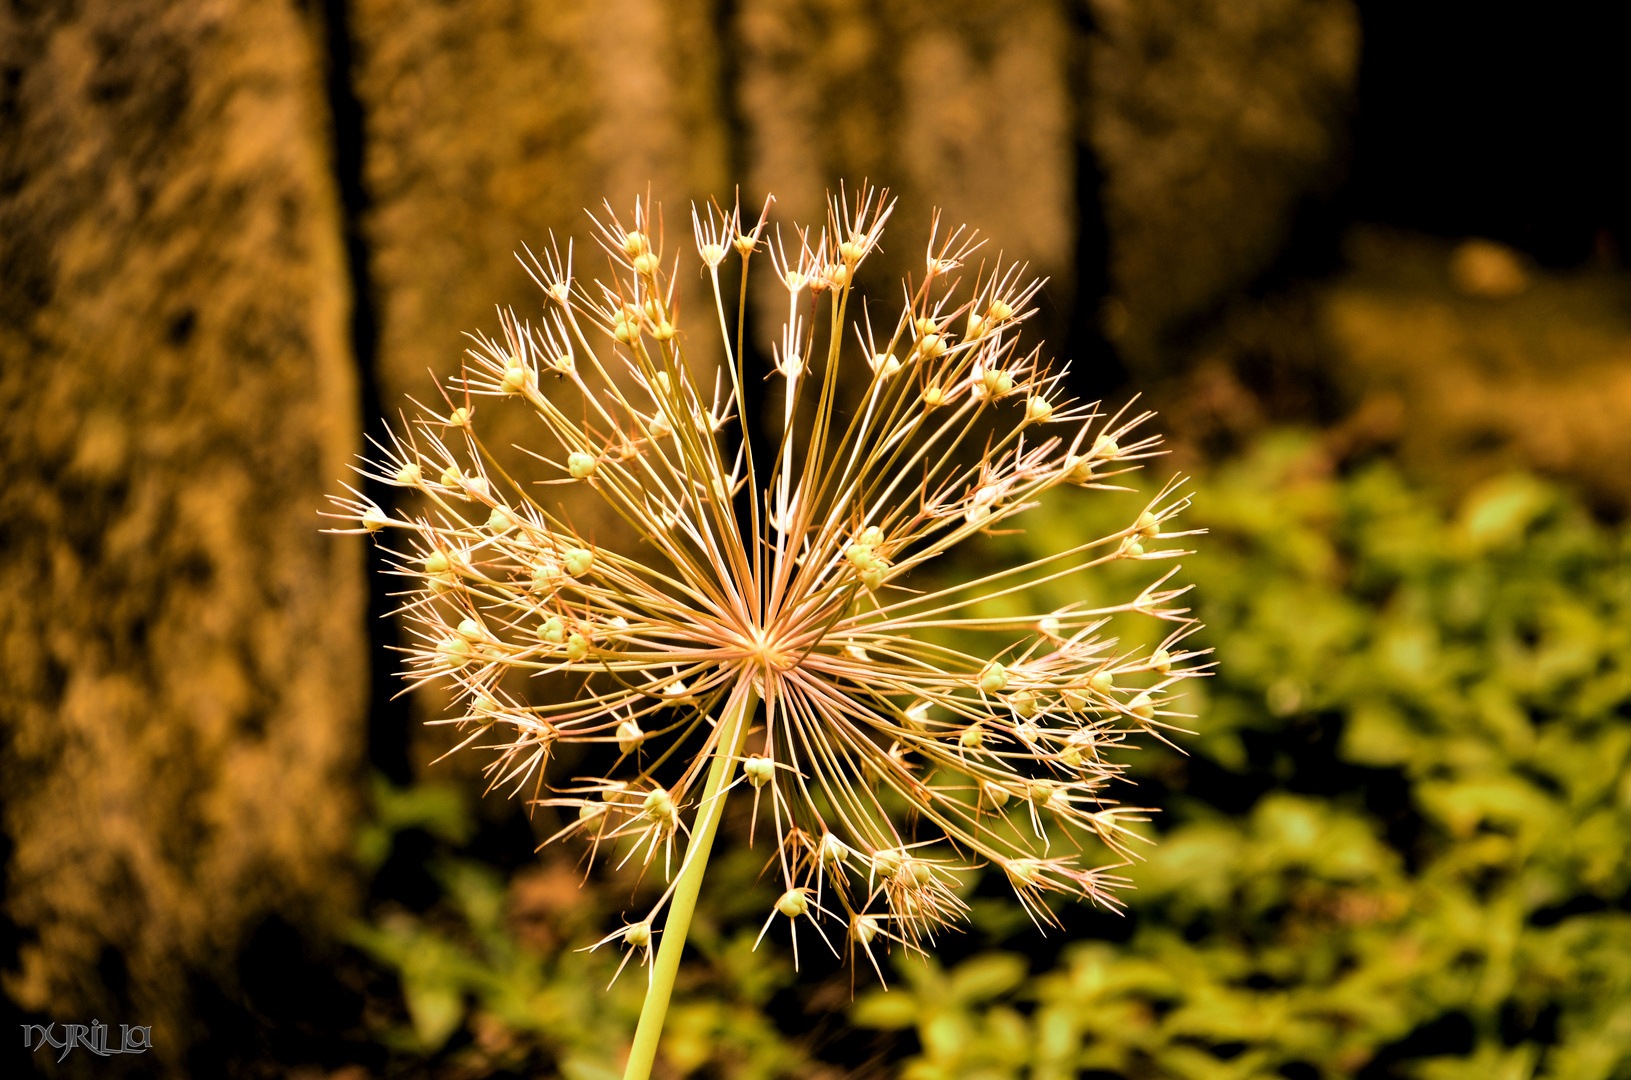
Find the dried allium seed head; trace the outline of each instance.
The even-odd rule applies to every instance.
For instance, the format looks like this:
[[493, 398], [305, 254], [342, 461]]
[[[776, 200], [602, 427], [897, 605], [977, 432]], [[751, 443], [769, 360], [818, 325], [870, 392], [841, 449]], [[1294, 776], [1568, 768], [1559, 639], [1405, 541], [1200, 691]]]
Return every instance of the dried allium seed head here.
[[[784, 411], [773, 460], [757, 459], [736, 428], [753, 380], [719, 268], [728, 258], [748, 259], [772, 231], [712, 206], [691, 216], [715, 311], [676, 332], [675, 279], [696, 269], [661, 259], [660, 215], [639, 207], [631, 229], [610, 214], [598, 224], [617, 279], [577, 286], [558, 251], [528, 265], [551, 302], [538, 326], [501, 311], [499, 340], [480, 336], [448, 393], [448, 415], [424, 414], [371, 473], [422, 508], [388, 513], [370, 500], [337, 500], [359, 532], [407, 538], [395, 569], [414, 583], [402, 610], [414, 628], [409, 677], [448, 683], [469, 706], [448, 723], [472, 723], [494, 751], [493, 781], [527, 784], [563, 744], [599, 745], [612, 775], [577, 779], [539, 801], [560, 807], [592, 850], [670, 854], [697, 839], [729, 788], [704, 798], [705, 779], [739, 777], [773, 838], [780, 896], [769, 908], [795, 922], [842, 918], [852, 944], [920, 946], [939, 924], [962, 917], [958, 875], [980, 864], [998, 865], [1038, 921], [1052, 918], [1043, 894], [1059, 891], [1106, 903], [1114, 880], [1075, 859], [1126, 860], [1128, 813], [1109, 797], [1120, 768], [1108, 756], [1126, 736], [1167, 726], [1180, 680], [1201, 673], [1178, 643], [1194, 628], [1162, 576], [1126, 603], [1027, 610], [1028, 586], [1121, 558], [1162, 559], [1183, 499], [1169, 486], [1123, 529], [1025, 566], [988, 568], [953, 556], [965, 540], [1012, 527], [1050, 491], [1101, 487], [1154, 452], [1157, 440], [1136, 433], [1148, 415], [1109, 415], [1070, 399], [1064, 373], [1015, 348], [1038, 286], [999, 260], [959, 275], [978, 243], [963, 230], [931, 233], [926, 277], [879, 323], [854, 296], [893, 206], [872, 191], [832, 202], [825, 230], [767, 244], [775, 275], [792, 302], [774, 354]], [[544, 475], [511, 477], [492, 464], [469, 403], [479, 399], [533, 416]], [[628, 537], [582, 535], [550, 492], [569, 483], [632, 528]], [[1150, 653], [1124, 651], [1100, 629], [1114, 615], [1167, 621], [1171, 630]], [[698, 380], [687, 338], [718, 324], [726, 369], [718, 380]], [[654, 926], [649, 916], [606, 939], [649, 950]], [[562, 677], [572, 692], [519, 705], [522, 693]], [[743, 753], [748, 727], [762, 731], [762, 749]]]

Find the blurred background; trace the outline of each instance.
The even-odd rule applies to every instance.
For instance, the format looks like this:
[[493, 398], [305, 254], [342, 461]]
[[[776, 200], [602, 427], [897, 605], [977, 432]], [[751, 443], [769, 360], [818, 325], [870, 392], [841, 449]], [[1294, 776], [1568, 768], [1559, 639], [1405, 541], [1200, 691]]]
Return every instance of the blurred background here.
[[[581, 208], [653, 194], [678, 226], [691, 199], [778, 196], [781, 220], [815, 220], [826, 189], [868, 178], [901, 198], [879, 276], [910, 268], [934, 206], [1047, 277], [1034, 330], [1073, 365], [1074, 392], [1116, 404], [1143, 393], [1172, 449], [1147, 479], [1194, 473], [1201, 554], [1184, 565], [1221, 672], [1193, 697], [1196, 734], [1139, 755], [1136, 801], [1162, 809], [1125, 914], [1062, 909], [1065, 931], [1041, 938], [989, 882], [974, 882], [975, 926], [876, 991], [818, 957], [795, 979], [784, 941], [747, 948], [771, 899], [755, 887], [760, 855], [736, 854], [718, 867], [659, 1063], [665, 1077], [1602, 1078], [1631, 1077], [1631, 423], [1626, 25], [1612, 5], [1291, 0], [215, 0], [8, 4], [0, 13], [0, 978], [7, 1023], [152, 1024], [153, 1053], [106, 1059], [4, 1051], [7, 1076], [612, 1077], [644, 984], [638, 973], [603, 992], [617, 957], [571, 951], [615, 926], [637, 883], [613, 873], [580, 880], [569, 853], [542, 855], [519, 803], [481, 795], [478, 758], [437, 764], [436, 700], [396, 698], [389, 583], [358, 539], [320, 535], [317, 513], [381, 423], [457, 364], [465, 330], [492, 329], [494, 304], [538, 303], [511, 252], [588, 230]], [[1043, 531], [980, 554], [999, 558], [1136, 512], [1137, 494], [1049, 514]]]

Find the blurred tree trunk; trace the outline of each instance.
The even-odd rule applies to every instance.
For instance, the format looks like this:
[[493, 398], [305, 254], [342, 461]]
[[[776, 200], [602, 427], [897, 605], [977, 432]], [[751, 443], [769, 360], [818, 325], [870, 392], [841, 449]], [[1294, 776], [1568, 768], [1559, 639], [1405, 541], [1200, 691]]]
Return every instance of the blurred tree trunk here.
[[[864, 180], [888, 188], [901, 202], [883, 252], [859, 279], [892, 311], [900, 298], [895, 280], [909, 273], [921, 281], [932, 211], [943, 209], [941, 237], [966, 222], [988, 240], [970, 263], [970, 275], [983, 262], [1028, 262], [1030, 276], [1049, 278], [1033, 330], [1056, 350], [1063, 348], [1074, 298], [1078, 215], [1071, 68], [1078, 45], [1064, 5], [1052, 0], [917, 0], [871, 5], [856, 0], [742, 0], [737, 17], [740, 81], [738, 90], [752, 191], [774, 191], [782, 220], [796, 220], [819, 231], [826, 221], [822, 198], [844, 182], [852, 195]], [[781, 323], [766, 309], [766, 342]]]
[[0, 12], [0, 51], [7, 80], [0, 96], [0, 597], [0, 780], [10, 852], [5, 913], [20, 932], [19, 964], [3, 980], [14, 1002], [56, 1020], [148, 1024], [172, 1074], [197, 1032], [190, 980], [231, 988], [234, 956], [253, 927], [271, 915], [308, 925], [344, 911], [364, 682], [360, 547], [320, 533], [316, 512], [358, 448], [355, 373], [347, 342], [348, 291], [324, 117], [320, 56], [309, 17], [287, 0], [227, 0], [207, 5], [126, 0], [116, 4], [11, 6]]
[[[542, 256], [555, 236], [563, 256], [574, 239], [574, 271], [586, 281], [608, 272], [585, 209], [603, 215], [607, 200], [629, 228], [635, 199], [662, 203], [666, 257], [696, 258], [690, 218], [691, 200], [731, 199], [726, 116], [711, 5], [703, 0], [578, 0], [544, 5], [527, 0], [478, 0], [453, 6], [404, 0], [355, 0], [352, 25], [356, 51], [355, 84], [365, 117], [365, 182], [372, 205], [364, 222], [379, 321], [378, 368], [381, 402], [394, 423], [400, 409], [414, 416], [408, 395], [444, 414], [448, 408], [434, 385], [457, 373], [471, 332], [498, 333], [495, 304], [536, 323], [545, 297], [515, 258], [525, 245]], [[540, 422], [522, 402], [476, 401], [476, 428], [486, 445], [518, 479], [535, 475], [537, 466], [511, 444], [539, 449]], [[698, 274], [681, 274], [679, 330], [694, 367], [718, 364], [711, 305]], [[572, 499], [566, 509], [579, 529], [600, 542], [614, 542], [621, 526], [597, 498], [574, 497], [580, 489], [552, 488], [548, 497]], [[415, 727], [411, 758], [418, 769], [445, 751], [454, 729]], [[425, 720], [442, 714], [446, 702], [438, 688], [416, 693], [415, 712]], [[441, 766], [470, 776], [485, 760], [467, 753]]]

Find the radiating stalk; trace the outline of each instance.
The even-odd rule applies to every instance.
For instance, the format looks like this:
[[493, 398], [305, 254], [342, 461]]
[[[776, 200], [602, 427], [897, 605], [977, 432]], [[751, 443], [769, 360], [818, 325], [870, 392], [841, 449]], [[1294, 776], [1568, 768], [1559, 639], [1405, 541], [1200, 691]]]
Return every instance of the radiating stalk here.
[[757, 695], [750, 687], [735, 708], [729, 709], [721, 722], [720, 738], [707, 777], [689, 848], [671, 899], [651, 977], [624, 1075], [624, 1080], [648, 1080], [651, 1071], [689, 927], [724, 806], [726, 787], [757, 705]]

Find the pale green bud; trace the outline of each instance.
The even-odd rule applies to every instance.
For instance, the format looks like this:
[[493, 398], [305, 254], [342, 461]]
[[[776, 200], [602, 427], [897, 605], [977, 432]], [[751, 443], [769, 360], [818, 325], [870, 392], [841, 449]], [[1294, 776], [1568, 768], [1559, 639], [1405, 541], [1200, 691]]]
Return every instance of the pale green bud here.
[[772, 779], [774, 772], [774, 764], [771, 759], [757, 755], [747, 757], [743, 764], [743, 771], [750, 784], [756, 789], [761, 788]]
[[470, 644], [464, 637], [455, 635], [442, 640], [436, 648], [442, 660], [454, 669], [464, 666], [471, 658], [471, 649]]
[[616, 730], [616, 739], [620, 752], [625, 755], [630, 754], [642, 744], [647, 736], [634, 720], [630, 719], [620, 723]]
[[597, 466], [596, 459], [590, 454], [580, 451], [575, 451], [568, 456], [568, 474], [577, 479], [587, 479], [595, 473]]
[[595, 558], [594, 553], [586, 549], [574, 548], [565, 552], [564, 567], [567, 573], [575, 577], [583, 575], [593, 566]]
[[990, 662], [981, 672], [978, 679], [979, 688], [988, 695], [1000, 692], [1008, 686], [1008, 679], [1006, 670], [1002, 664], [995, 662]]
[[566, 657], [569, 662], [580, 662], [588, 656], [590, 649], [590, 643], [587, 637], [581, 633], [573, 632], [566, 639]]

